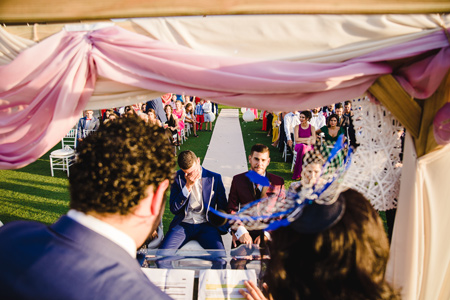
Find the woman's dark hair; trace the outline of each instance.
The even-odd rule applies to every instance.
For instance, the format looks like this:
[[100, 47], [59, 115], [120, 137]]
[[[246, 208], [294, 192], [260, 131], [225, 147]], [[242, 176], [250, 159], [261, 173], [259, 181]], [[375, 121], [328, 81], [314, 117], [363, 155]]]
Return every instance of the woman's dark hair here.
[[152, 113], [156, 116], [154, 117], [157, 117], [155, 110], [151, 108], [150, 107], [147, 111], [147, 114]]
[[310, 111], [303, 111], [299, 113], [302, 114], [303, 114], [308, 122], [312, 117], [312, 115]]
[[[331, 114], [326, 120], [326, 126], [329, 127], [330, 127], [330, 121], [333, 117], [334, 118], [338, 121], [339, 121], [339, 118], [337, 114]], [[339, 126], [339, 124], [336, 125]]]
[[283, 227], [272, 232], [272, 241], [268, 244], [271, 255], [264, 278], [269, 287], [269, 292], [275, 300], [290, 299], [304, 300], [337, 299], [400, 299], [399, 293], [392, 288], [385, 280], [385, 272], [389, 254], [389, 243], [381, 219], [370, 203], [358, 192], [354, 190], [347, 190], [340, 195], [346, 199], [346, 210], [341, 220], [332, 227], [322, 232], [314, 234], [304, 234], [296, 232], [292, 227]]
[[169, 107], [171, 111], [172, 114], [173, 112], [173, 107], [171, 105], [167, 104], [166, 106], [165, 104], [164, 110], [165, 112], [168, 107]]
[[[185, 108], [186, 112], [190, 112], [193, 111], [193, 107], [192, 103], [187, 103]], [[192, 111], [191, 109], [192, 107]]]
[[85, 212], [94, 211], [98, 213], [119, 213], [125, 216], [142, 199], [146, 197], [147, 187], [152, 186], [156, 187], [166, 179], [173, 180], [175, 162], [172, 148], [163, 131], [159, 126], [147, 124], [137, 117], [131, 116], [127, 118], [120, 118], [113, 122], [109, 122], [87, 137], [78, 145], [77, 150], [78, 154], [76, 162], [71, 168], [69, 177], [71, 198], [70, 207], [79, 211]]

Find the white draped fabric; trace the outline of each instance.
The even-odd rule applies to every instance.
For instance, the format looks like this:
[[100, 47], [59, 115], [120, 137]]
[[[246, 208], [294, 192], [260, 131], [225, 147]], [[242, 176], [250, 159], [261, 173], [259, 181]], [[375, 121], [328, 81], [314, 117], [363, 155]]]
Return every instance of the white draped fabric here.
[[432, 152], [417, 159], [411, 136], [407, 134], [404, 153], [404, 164], [401, 177], [401, 184], [391, 249], [391, 254], [386, 277], [397, 286], [401, 286], [404, 299], [426, 299], [445, 300], [450, 299], [450, 243], [448, 237], [450, 226], [450, 188], [449, 181], [450, 159], [450, 144], [439, 150]]

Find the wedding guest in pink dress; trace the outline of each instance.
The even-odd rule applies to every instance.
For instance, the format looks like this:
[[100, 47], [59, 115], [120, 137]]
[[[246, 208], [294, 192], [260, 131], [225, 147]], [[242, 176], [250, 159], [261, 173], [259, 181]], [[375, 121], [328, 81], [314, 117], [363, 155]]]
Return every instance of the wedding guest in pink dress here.
[[178, 99], [175, 103], [176, 107], [173, 112], [173, 113], [178, 119], [178, 123], [179, 129], [180, 131], [184, 129], [185, 127], [184, 121], [185, 119], [185, 111], [183, 107], [182, 102], [179, 100]]
[[313, 149], [316, 138], [315, 127], [308, 123], [311, 118], [311, 111], [302, 111], [300, 114], [300, 124], [295, 126], [294, 130], [295, 144], [296, 142], [295, 149], [297, 155], [294, 167], [292, 179], [296, 180], [300, 179], [303, 165], [303, 158], [305, 153]]

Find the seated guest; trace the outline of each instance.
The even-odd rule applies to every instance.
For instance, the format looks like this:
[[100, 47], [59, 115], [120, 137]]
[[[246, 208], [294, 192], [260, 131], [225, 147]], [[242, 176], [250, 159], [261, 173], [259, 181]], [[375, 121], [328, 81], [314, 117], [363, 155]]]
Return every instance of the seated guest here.
[[290, 112], [284, 116], [284, 126], [286, 141], [286, 143], [288, 147], [291, 151], [293, 150], [293, 146], [294, 130], [295, 126], [299, 124], [300, 122], [299, 115], [298, 111], [292, 111], [294, 112]]
[[326, 125], [326, 119], [322, 113], [320, 111], [321, 108], [319, 107], [312, 109], [312, 114], [311, 118], [310, 123], [315, 128], [317, 129], [322, 127]]
[[151, 108], [150, 107], [147, 111], [148, 119], [148, 123], [162, 127], [162, 123], [161, 122], [156, 116], [155, 110]]
[[[270, 183], [270, 187], [255, 186], [246, 175], [247, 172], [242, 173], [234, 176], [231, 185], [227, 209], [227, 213], [234, 214], [238, 212], [240, 208], [251, 202], [268, 196], [275, 195], [280, 198], [284, 198], [285, 194], [284, 179], [276, 175], [266, 172], [266, 169], [270, 162], [270, 150], [266, 145], [260, 144], [256, 144], [251, 147], [251, 152], [249, 156], [250, 169], [260, 175], [268, 178]], [[236, 231], [232, 231], [232, 249], [242, 244], [259, 244], [264, 242], [263, 232], [260, 230], [248, 231], [243, 224]]]
[[300, 114], [300, 124], [295, 126], [294, 132], [295, 146], [295, 150], [297, 153], [296, 159], [294, 167], [292, 179], [296, 180], [300, 179], [303, 163], [303, 158], [306, 152], [312, 150], [314, 146], [316, 140], [315, 127], [308, 123], [311, 118], [311, 113], [308, 111], [302, 111]]
[[189, 102], [189, 103], [186, 104], [186, 113], [185, 122], [189, 123], [192, 128], [193, 128], [194, 136], [194, 137], [198, 137], [196, 127], [197, 127], [196, 124], [197, 124], [196, 117], [194, 113], [194, 108], [193, 104]]
[[170, 132], [171, 140], [174, 145], [179, 146], [178, 137], [178, 128], [179, 130], [178, 122], [178, 118], [174, 115], [173, 114], [173, 109], [170, 105], [166, 105], [164, 109], [166, 113], [166, 116], [167, 120], [164, 124], [164, 128]]
[[123, 117], [127, 117], [131, 116], [136, 117], [138, 115], [136, 111], [133, 106], [125, 106], [124, 109], [124, 113], [120, 116]]
[[348, 100], [344, 102], [344, 115], [349, 118], [353, 116], [352, 107], [352, 102]]
[[140, 120], [141, 119], [146, 123], [150, 122], [149, 121], [148, 115], [143, 113], [142, 112], [139, 116]]
[[323, 114], [325, 118], [327, 118], [331, 115], [335, 113], [335, 106], [334, 104], [330, 104], [330, 105], [323, 107]]
[[218, 227], [211, 224], [209, 208], [213, 207], [217, 209], [225, 210], [227, 203], [225, 191], [221, 175], [210, 171], [204, 168], [200, 164], [200, 159], [191, 151], [182, 151], [178, 157], [178, 164], [181, 169], [177, 171], [175, 180], [171, 186], [170, 195], [170, 210], [175, 216], [171, 223], [168, 231], [159, 249], [164, 251], [160, 251], [159, 254], [164, 255], [169, 255], [173, 254], [175, 250], [180, 248], [188, 242], [192, 240], [197, 241], [204, 249], [224, 249], [221, 234], [225, 234], [226, 230], [220, 232]]
[[171, 299], [149, 280], [143, 272], [136, 258], [136, 251], [156, 228], [160, 222], [164, 208], [165, 192], [173, 175], [174, 164], [170, 150], [170, 145], [164, 137], [164, 132], [156, 127], [152, 127], [155, 133], [148, 136], [149, 127], [137, 118], [124, 118], [104, 124], [95, 135], [90, 135], [79, 144], [77, 161], [71, 168], [69, 180], [71, 197], [69, 212], [52, 225], [48, 226], [34, 222], [23, 221], [11, 222], [0, 228], [0, 291], [2, 299], [145, 299]]
[[279, 139], [279, 130], [281, 122], [280, 119], [280, 112], [273, 112], [273, 117], [271, 127], [272, 125], [272, 146], [274, 147], [278, 147]]
[[316, 130], [316, 134], [324, 133], [325, 141], [329, 144], [333, 144], [337, 141], [338, 137], [342, 134], [345, 134], [344, 128], [338, 126], [338, 121], [339, 117], [335, 114], [333, 114], [328, 117], [327, 121], [327, 125], [322, 127], [321, 128]]
[[167, 121], [166, 116], [164, 109], [165, 104], [166, 106], [166, 102], [169, 103], [170, 101], [171, 94], [165, 94], [158, 98], [151, 100], [146, 103], [146, 105], [147, 113], [150, 108], [154, 110], [156, 116], [161, 122], [163, 124]]
[[[331, 205], [319, 205], [315, 203], [305, 207], [302, 214], [288, 226], [279, 228], [272, 232], [272, 241], [268, 244], [271, 255], [263, 280], [268, 299], [278, 300], [291, 299], [313, 300], [320, 299], [371, 299], [375, 300], [382, 299], [396, 300], [401, 298], [399, 293], [386, 281], [385, 273], [389, 255], [389, 243], [380, 217], [363, 195], [356, 191], [350, 189], [340, 194], [336, 202]], [[262, 300], [267, 299], [253, 282], [244, 282], [248, 290], [239, 290], [245, 299]]]
[[112, 109], [107, 109], [104, 113], [102, 117], [102, 122], [105, 122], [103, 121], [108, 120], [110, 115], [113, 114], [114, 114], [114, 110]]

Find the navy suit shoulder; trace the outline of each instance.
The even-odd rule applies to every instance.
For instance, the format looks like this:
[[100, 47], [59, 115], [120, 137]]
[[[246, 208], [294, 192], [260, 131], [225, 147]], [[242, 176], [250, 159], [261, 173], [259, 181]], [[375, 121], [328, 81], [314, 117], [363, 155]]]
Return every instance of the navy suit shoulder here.
[[85, 227], [65, 215], [52, 226], [47, 226], [32, 222], [10, 222], [0, 229], [0, 289], [2, 299], [115, 299], [148, 298], [150, 294], [152, 299], [171, 299], [148, 280], [141, 270], [137, 260], [133, 259], [125, 250], [108, 239]]

